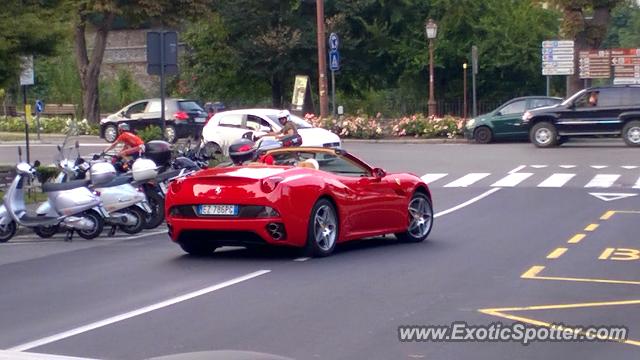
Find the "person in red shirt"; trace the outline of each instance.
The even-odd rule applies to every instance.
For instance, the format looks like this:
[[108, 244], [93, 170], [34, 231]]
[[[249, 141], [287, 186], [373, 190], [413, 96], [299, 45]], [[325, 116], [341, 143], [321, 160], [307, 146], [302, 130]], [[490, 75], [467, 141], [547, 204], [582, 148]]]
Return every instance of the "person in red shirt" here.
[[144, 150], [144, 141], [139, 137], [130, 131], [129, 124], [123, 123], [118, 125], [118, 129], [119, 135], [117, 139], [104, 151], [105, 153], [111, 150], [120, 144], [123, 144], [123, 148], [121, 150], [118, 154], [118, 156], [127, 159], [132, 155], [138, 154]]

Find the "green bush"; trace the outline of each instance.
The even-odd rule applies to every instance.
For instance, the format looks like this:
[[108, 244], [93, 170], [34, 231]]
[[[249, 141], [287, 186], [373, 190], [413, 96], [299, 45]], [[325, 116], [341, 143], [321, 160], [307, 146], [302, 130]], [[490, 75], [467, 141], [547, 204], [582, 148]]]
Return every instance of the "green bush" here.
[[[42, 117], [40, 120], [40, 131], [43, 133], [71, 133], [71, 135], [99, 135], [99, 126], [91, 124], [85, 119], [76, 121], [70, 118], [60, 117]], [[0, 131], [5, 132], [24, 132], [24, 118], [20, 117], [0, 117]], [[32, 132], [36, 132], [35, 117], [30, 121], [29, 125]]]
[[145, 128], [137, 131], [137, 135], [145, 142], [147, 142], [153, 140], [161, 140], [163, 139], [162, 135], [162, 131], [160, 127], [156, 126], [149, 126]]
[[38, 181], [42, 184], [49, 181], [57, 176], [60, 170], [56, 167], [52, 166], [40, 166], [36, 168], [36, 173]]

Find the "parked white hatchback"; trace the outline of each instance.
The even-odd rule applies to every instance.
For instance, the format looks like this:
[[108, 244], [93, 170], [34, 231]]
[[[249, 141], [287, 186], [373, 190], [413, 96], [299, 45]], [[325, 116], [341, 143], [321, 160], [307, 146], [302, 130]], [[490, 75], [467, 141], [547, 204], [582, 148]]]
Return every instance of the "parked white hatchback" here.
[[[216, 113], [208, 122], [203, 129], [202, 135], [204, 143], [218, 147], [226, 156], [230, 144], [236, 140], [241, 139], [245, 134], [250, 133], [260, 136], [270, 132], [277, 132], [281, 130], [282, 126], [279, 122], [277, 116], [283, 110], [273, 109], [241, 109], [239, 110], [232, 110]], [[341, 147], [341, 141], [339, 136], [325, 129], [314, 127], [300, 117], [291, 114], [290, 118], [295, 124], [302, 139], [302, 146], [311, 147], [330, 147], [332, 148]]]

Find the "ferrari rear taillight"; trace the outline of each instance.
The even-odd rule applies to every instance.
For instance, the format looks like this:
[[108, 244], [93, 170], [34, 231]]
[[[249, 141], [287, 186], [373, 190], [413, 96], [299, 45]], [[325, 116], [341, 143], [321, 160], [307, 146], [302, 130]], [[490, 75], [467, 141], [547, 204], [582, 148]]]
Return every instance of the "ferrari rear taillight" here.
[[185, 112], [183, 111], [179, 111], [174, 114], [174, 118], [177, 120], [187, 120], [189, 119], [189, 115]]
[[274, 191], [278, 184], [284, 180], [284, 178], [280, 177], [271, 177], [262, 180], [261, 187], [262, 191], [266, 193], [270, 193], [270, 192]]

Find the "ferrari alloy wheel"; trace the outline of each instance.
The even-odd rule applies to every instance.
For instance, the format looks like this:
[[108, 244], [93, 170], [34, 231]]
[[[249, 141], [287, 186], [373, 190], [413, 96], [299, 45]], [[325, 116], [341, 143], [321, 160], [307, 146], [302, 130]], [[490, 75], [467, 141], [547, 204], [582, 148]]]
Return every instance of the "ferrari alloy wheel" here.
[[313, 208], [309, 222], [307, 242], [305, 248], [307, 255], [319, 257], [329, 256], [335, 248], [338, 237], [339, 227], [336, 210], [333, 204], [328, 199], [320, 199]]
[[413, 195], [413, 196], [408, 206], [409, 224], [406, 232], [400, 234], [396, 234], [397, 238], [403, 241], [410, 242], [421, 242], [427, 238], [432, 228], [433, 222], [433, 211], [431, 203], [428, 197], [424, 193], [418, 192]]

